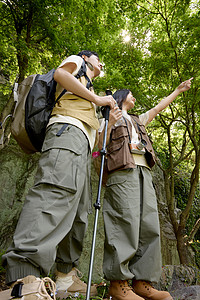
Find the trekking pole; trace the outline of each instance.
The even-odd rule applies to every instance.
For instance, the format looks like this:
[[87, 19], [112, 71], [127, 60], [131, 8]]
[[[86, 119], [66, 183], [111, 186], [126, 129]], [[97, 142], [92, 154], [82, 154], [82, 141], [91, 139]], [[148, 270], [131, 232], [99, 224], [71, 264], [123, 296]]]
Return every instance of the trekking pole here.
[[[91, 249], [90, 263], [88, 276], [88, 280], [86, 296], [86, 300], [90, 300], [90, 295], [91, 283], [93, 266], [94, 258], [94, 254], [96, 238], [97, 227], [98, 215], [100, 208], [100, 200], [102, 181], [103, 175], [104, 163], [106, 152], [106, 147], [107, 131], [109, 118], [110, 106], [105, 106], [102, 112], [105, 119], [105, 125], [103, 143], [102, 150], [100, 151], [101, 157], [101, 164], [99, 177], [98, 190], [97, 194], [96, 203], [94, 204], [95, 210], [94, 228], [93, 231], [93, 237]], [[112, 95], [112, 93], [110, 90], [106, 90], [106, 95]]]

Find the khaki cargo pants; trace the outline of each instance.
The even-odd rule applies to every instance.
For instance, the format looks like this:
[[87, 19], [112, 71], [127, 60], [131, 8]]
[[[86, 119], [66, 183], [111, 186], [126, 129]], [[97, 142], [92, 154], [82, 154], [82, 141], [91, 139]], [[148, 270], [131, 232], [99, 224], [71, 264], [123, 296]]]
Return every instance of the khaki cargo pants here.
[[161, 269], [160, 232], [155, 191], [152, 182], [150, 170], [145, 167], [136, 166], [138, 168], [113, 172], [109, 177], [106, 185], [106, 189], [104, 197], [103, 213], [105, 230], [105, 243], [103, 268], [104, 274], [107, 280], [126, 280], [134, 278], [138, 280], [159, 281]]
[[48, 128], [35, 180], [35, 184], [29, 191], [13, 238], [13, 242], [7, 252], [3, 257], [3, 262], [6, 267], [7, 273], [6, 281], [10, 282], [31, 274], [37, 276], [41, 274], [48, 274], [56, 259], [57, 265], [57, 269], [62, 272], [69, 272], [73, 266], [77, 265], [83, 246], [83, 238], [86, 230], [88, 213], [91, 203], [90, 166], [90, 160], [91, 154], [88, 145], [88, 140], [82, 131], [73, 125], [68, 125], [60, 137], [56, 136], [63, 124], [54, 124]]

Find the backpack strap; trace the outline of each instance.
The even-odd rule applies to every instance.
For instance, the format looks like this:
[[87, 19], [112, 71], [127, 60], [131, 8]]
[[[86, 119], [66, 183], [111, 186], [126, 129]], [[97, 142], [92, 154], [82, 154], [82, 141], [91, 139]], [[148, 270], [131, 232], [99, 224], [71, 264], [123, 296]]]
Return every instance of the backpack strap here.
[[4, 126], [3, 126], [6, 121], [8, 118], [13, 116], [14, 115], [10, 114], [6, 116], [2, 122], [0, 120], [0, 134], [1, 132], [0, 141], [0, 148], [3, 144], [4, 146], [4, 136], [5, 130]]
[[[91, 81], [87, 75], [86, 73], [87, 69], [86, 68], [86, 64], [84, 60], [84, 58], [81, 66], [77, 74], [76, 76], [75, 74], [75, 78], [79, 79], [80, 77], [84, 76], [86, 78], [87, 82], [86, 88], [89, 89], [92, 87], [93, 87], [93, 85]], [[65, 88], [57, 98], [55, 101], [55, 104], [67, 91]]]
[[83, 76], [86, 78], [87, 82], [86, 88], [89, 89], [91, 87], [93, 87], [93, 85], [90, 79], [89, 78], [86, 73], [87, 71], [86, 64], [83, 58], [83, 62], [79, 71], [75, 77], [78, 79]]

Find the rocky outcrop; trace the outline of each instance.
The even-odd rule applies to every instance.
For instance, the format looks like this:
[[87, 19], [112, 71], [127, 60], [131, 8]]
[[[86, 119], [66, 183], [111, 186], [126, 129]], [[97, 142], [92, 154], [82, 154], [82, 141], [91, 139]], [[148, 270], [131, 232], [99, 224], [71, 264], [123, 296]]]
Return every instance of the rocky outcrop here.
[[168, 290], [172, 296], [174, 300], [199, 300], [200, 298], [200, 270], [197, 269], [193, 267], [180, 265], [167, 265], [163, 267], [162, 273], [160, 281], [156, 286], [156, 288], [163, 290]]
[[5, 146], [0, 152], [0, 164], [1, 168], [0, 177], [0, 247], [1, 251], [6, 249], [10, 242], [17, 223], [18, 218], [22, 208], [25, 196], [29, 188], [33, 184], [34, 176], [37, 167], [38, 155], [29, 156], [23, 153], [19, 148], [13, 140], [11, 143], [9, 146]]

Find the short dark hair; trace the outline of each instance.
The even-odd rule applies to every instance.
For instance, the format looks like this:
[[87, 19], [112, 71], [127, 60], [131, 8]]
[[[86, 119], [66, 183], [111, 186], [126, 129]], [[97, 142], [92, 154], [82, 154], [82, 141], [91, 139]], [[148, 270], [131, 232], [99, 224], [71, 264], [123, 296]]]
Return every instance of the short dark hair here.
[[99, 60], [99, 56], [98, 55], [95, 51], [83, 50], [81, 51], [76, 55], [82, 57], [82, 55], [84, 55], [88, 57], [89, 57], [93, 55], [97, 56]]
[[127, 97], [130, 92], [130, 90], [128, 89], [120, 89], [122, 90], [117, 90], [113, 95], [113, 97], [116, 101], [118, 105], [119, 108], [122, 109], [123, 102], [125, 101]]

